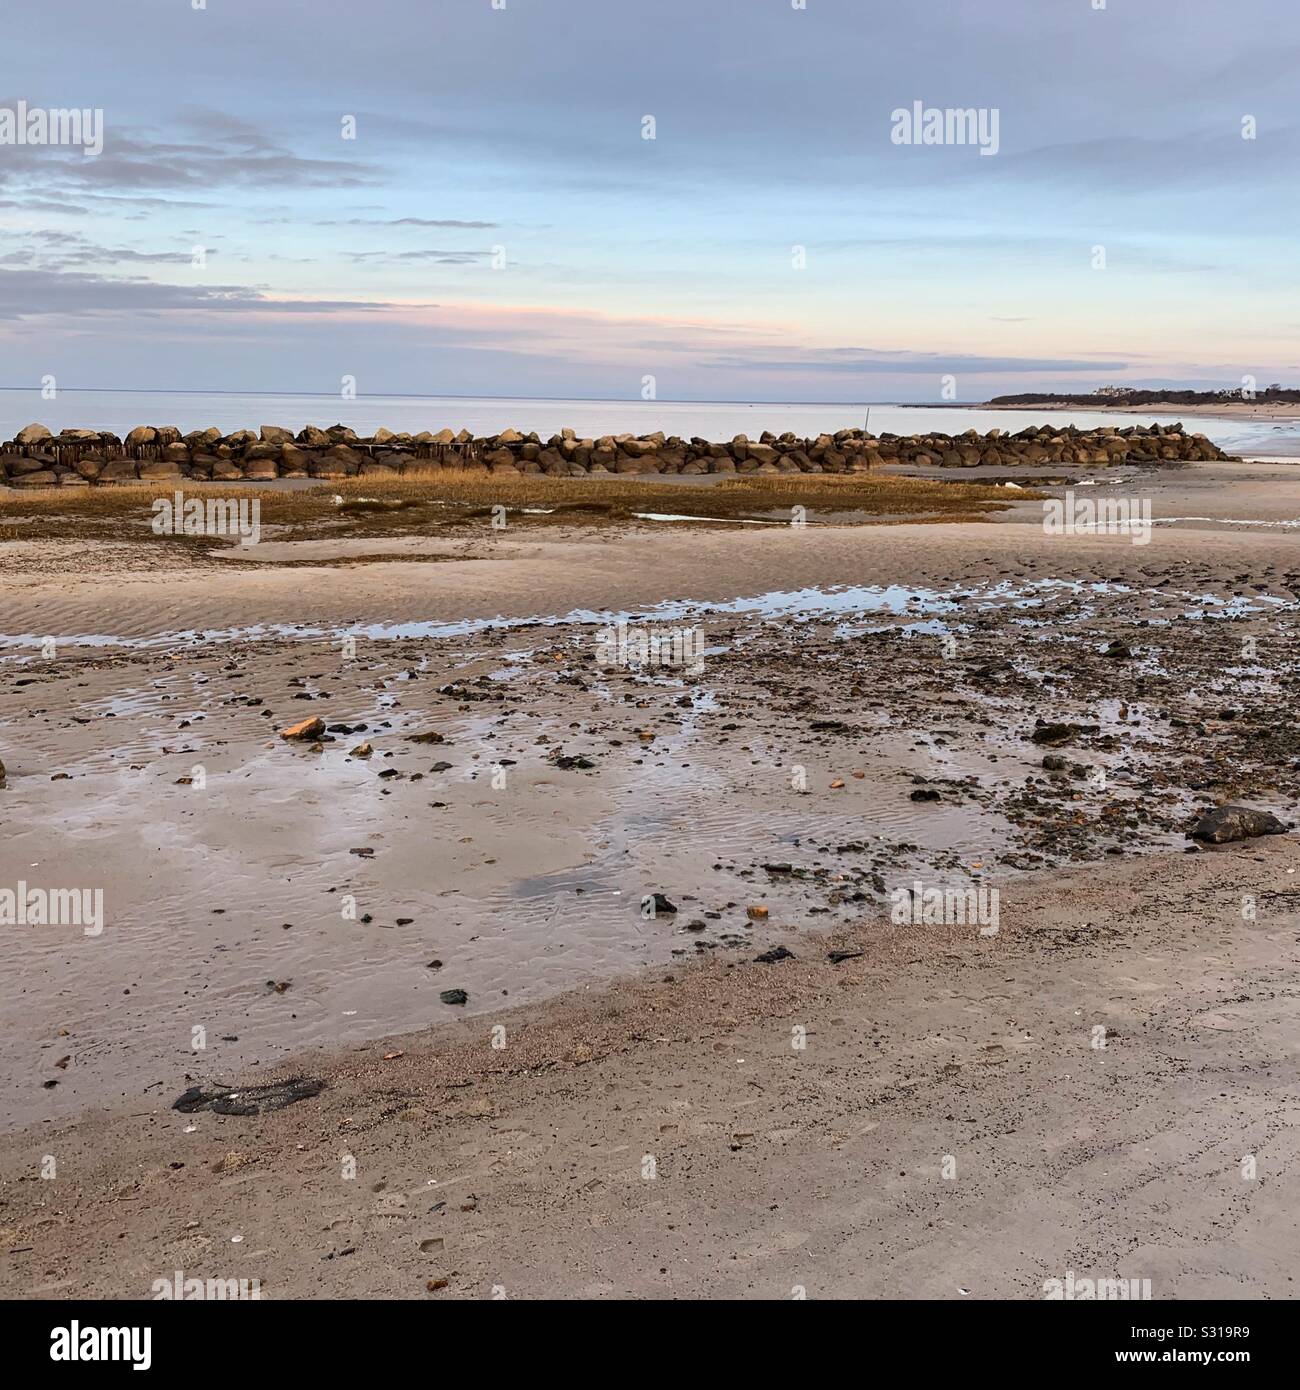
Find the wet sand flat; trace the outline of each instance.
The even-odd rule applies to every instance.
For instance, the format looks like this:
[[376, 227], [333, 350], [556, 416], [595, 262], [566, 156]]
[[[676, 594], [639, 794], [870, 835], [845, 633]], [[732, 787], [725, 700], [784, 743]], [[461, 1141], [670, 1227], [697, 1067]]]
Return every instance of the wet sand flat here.
[[[927, 932], [903, 937], [867, 924], [834, 937], [836, 947], [866, 953], [833, 966], [808, 942], [779, 966], [707, 962], [653, 979], [443, 1026], [430, 1034], [299, 1058], [297, 1070], [328, 1081], [318, 1097], [260, 1117], [177, 1114], [161, 1104], [0, 1140], [4, 1247], [0, 1285], [7, 1297], [146, 1296], [160, 1276], [259, 1279], [263, 1297], [1043, 1298], [1049, 1279], [1146, 1278], [1154, 1299], [1291, 1297], [1294, 1287], [1297, 1052], [1295, 848], [1280, 838], [1256, 847], [1092, 870], [1073, 870], [1008, 897], [997, 942]], [[1265, 910], [1248, 926], [1238, 911], [1242, 891], [1259, 894]], [[57, 1157], [58, 1184], [36, 1176], [43, 1155]]]

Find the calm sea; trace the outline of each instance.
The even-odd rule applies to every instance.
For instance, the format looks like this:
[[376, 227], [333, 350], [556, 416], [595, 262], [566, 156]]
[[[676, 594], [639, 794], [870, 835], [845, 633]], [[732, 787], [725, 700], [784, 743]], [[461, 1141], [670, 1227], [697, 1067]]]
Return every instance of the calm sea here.
[[[807, 436], [865, 424], [866, 405], [614, 401], [378, 396], [344, 400], [336, 395], [149, 392], [60, 389], [55, 400], [42, 400], [39, 390], [0, 389], [0, 437], [8, 439], [27, 423], [40, 422], [56, 432], [65, 427], [97, 428], [123, 434], [138, 424], [174, 425], [185, 431], [215, 426], [224, 431], [273, 423], [296, 431], [309, 423], [323, 428], [341, 422], [364, 436], [382, 425], [396, 432], [464, 428], [480, 436], [509, 427], [546, 436], [571, 426], [580, 436], [663, 430], [666, 434], [722, 440], [744, 432], [755, 439], [763, 430]], [[1080, 410], [1051, 413], [889, 405], [870, 405], [869, 427], [874, 433], [960, 432], [973, 427], [982, 432], [995, 427], [1008, 432], [1047, 422], [1085, 427], [1175, 421], [1178, 415], [1129, 415]], [[1278, 423], [1187, 416], [1187, 428], [1204, 433], [1230, 453], [1300, 455], [1300, 420]]]

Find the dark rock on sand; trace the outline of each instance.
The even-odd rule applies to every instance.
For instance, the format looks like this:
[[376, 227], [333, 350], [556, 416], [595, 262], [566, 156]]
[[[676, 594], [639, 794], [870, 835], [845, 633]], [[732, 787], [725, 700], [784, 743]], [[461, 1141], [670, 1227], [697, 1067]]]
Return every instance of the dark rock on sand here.
[[1239, 806], [1222, 806], [1214, 809], [1202, 817], [1190, 833], [1191, 838], [1207, 843], [1222, 844], [1270, 834], [1285, 834], [1288, 827], [1272, 813]]
[[1092, 724], [1084, 725], [1073, 723], [1039, 721], [1030, 736], [1032, 742], [1040, 745], [1059, 746], [1070, 742], [1080, 734], [1096, 734], [1099, 730], [1099, 726]]
[[596, 767], [594, 762], [581, 755], [560, 755], [554, 759], [554, 765], [561, 770], [588, 770]]
[[787, 959], [792, 960], [796, 958], [790, 950], [783, 946], [778, 946], [760, 954], [755, 958], [756, 962], [770, 964], [779, 962]]
[[243, 1088], [218, 1087], [207, 1091], [198, 1086], [189, 1088], [173, 1103], [172, 1108], [186, 1114], [206, 1110], [225, 1115], [249, 1116], [282, 1108], [320, 1093], [327, 1085], [322, 1079], [294, 1078], [285, 1081]]

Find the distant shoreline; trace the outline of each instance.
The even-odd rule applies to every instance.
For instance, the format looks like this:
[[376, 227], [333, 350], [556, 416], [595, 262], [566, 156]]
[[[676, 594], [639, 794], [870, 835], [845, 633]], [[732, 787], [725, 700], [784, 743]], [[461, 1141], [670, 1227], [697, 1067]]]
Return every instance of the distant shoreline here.
[[1094, 402], [1090, 404], [1081, 399], [1057, 398], [1028, 403], [1020, 402], [983, 402], [968, 408], [982, 410], [1055, 412], [1088, 409], [1101, 413], [1125, 413], [1139, 415], [1188, 415], [1240, 419], [1281, 420], [1300, 419], [1300, 402], [1262, 402], [1226, 401], [1218, 403], [1182, 403], [1164, 400], [1149, 401], [1139, 405], [1129, 405]]

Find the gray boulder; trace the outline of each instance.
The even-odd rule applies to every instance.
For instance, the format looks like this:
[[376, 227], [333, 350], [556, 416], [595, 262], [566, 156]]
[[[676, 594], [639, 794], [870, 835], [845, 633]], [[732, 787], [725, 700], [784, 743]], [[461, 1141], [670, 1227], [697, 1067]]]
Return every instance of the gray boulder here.
[[1286, 833], [1288, 827], [1272, 813], [1239, 806], [1223, 806], [1214, 809], [1202, 817], [1190, 833], [1192, 839], [1211, 844], [1222, 844], [1272, 834]]

